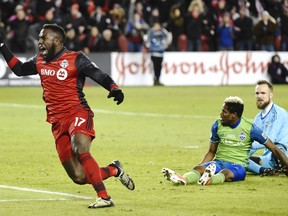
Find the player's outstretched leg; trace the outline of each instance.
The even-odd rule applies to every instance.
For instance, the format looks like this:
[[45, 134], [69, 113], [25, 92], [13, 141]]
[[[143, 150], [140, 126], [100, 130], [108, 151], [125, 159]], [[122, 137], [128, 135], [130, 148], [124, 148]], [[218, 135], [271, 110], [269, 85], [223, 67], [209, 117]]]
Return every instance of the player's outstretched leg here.
[[162, 172], [164, 175], [164, 176], [167, 180], [171, 182], [175, 185], [186, 185], [187, 183], [186, 179], [182, 176], [178, 174], [172, 170], [168, 168], [162, 168]]
[[114, 160], [113, 162], [108, 165], [109, 166], [113, 166], [117, 168], [118, 169], [118, 173], [117, 176], [116, 176], [125, 187], [130, 190], [134, 190], [135, 189], [135, 185], [131, 177], [126, 173], [125, 172], [121, 163], [119, 160]]
[[88, 206], [88, 208], [101, 208], [110, 207], [114, 206], [114, 204], [111, 198], [105, 199], [100, 197], [100, 198], [97, 199], [96, 202], [93, 203]]
[[215, 174], [216, 170], [216, 164], [212, 163], [208, 166], [207, 166], [203, 174], [199, 180], [198, 181], [198, 185], [209, 185], [212, 177]]

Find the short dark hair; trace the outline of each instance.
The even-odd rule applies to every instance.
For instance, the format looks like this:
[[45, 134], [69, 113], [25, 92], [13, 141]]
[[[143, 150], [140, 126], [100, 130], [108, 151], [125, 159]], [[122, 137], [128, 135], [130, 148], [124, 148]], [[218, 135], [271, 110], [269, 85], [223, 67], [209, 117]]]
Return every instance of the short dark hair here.
[[224, 103], [227, 107], [227, 110], [231, 113], [236, 113], [239, 118], [242, 116], [244, 109], [244, 104], [241, 98], [240, 98], [236, 96], [231, 96], [227, 98], [226, 98], [224, 102]]
[[60, 26], [56, 24], [45, 24], [43, 27], [43, 29], [50, 29], [55, 32], [56, 32], [56, 33], [59, 37], [61, 42], [64, 44], [66, 40], [66, 33], [64, 29]]
[[261, 85], [266, 84], [273, 93], [273, 86], [269, 81], [265, 80], [259, 80], [257, 83], [257, 85]]

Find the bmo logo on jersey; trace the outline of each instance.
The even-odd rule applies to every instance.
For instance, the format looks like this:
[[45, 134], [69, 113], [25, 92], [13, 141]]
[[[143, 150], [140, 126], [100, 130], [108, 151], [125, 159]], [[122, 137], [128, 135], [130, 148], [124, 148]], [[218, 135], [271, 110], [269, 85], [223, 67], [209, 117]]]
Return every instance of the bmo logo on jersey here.
[[41, 71], [41, 75], [48, 76], [54, 76], [55, 74], [55, 70], [47, 69], [43, 69], [42, 67]]
[[65, 80], [67, 78], [68, 74], [69, 73], [65, 70], [67, 69], [62, 68], [58, 70], [56, 74], [57, 79], [60, 80]]

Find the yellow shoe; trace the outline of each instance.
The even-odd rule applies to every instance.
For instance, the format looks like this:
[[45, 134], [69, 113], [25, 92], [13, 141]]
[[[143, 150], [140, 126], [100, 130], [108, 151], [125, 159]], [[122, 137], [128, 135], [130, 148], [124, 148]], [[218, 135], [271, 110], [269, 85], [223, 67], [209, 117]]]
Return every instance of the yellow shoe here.
[[107, 199], [101, 198], [101, 197], [97, 199], [96, 202], [93, 203], [88, 206], [88, 208], [101, 208], [110, 207], [114, 206], [114, 204], [111, 198]]

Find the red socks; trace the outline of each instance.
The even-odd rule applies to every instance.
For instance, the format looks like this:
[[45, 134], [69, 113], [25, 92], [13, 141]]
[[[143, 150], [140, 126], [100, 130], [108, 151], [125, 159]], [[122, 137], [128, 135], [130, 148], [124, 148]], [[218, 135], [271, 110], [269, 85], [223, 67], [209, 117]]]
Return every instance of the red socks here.
[[[101, 168], [101, 171], [98, 164], [94, 159], [89, 152], [85, 152], [79, 156], [79, 161], [83, 167], [86, 173], [86, 176], [88, 180], [92, 185], [96, 191], [98, 195], [98, 197], [107, 198], [109, 198], [109, 196], [103, 183], [101, 173], [104, 173]], [[103, 177], [106, 177], [107, 179], [107, 175]]]
[[101, 172], [102, 180], [104, 180], [112, 176], [117, 176], [118, 172], [118, 169], [116, 167], [112, 166], [108, 166], [106, 167], [102, 167], [100, 168]]

